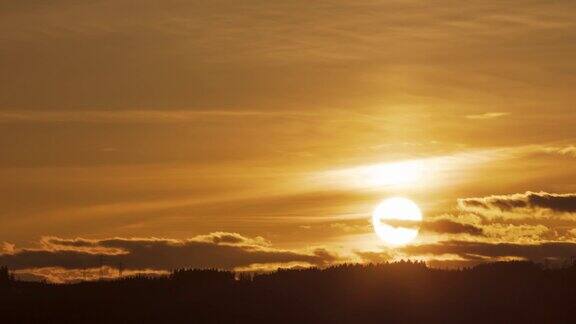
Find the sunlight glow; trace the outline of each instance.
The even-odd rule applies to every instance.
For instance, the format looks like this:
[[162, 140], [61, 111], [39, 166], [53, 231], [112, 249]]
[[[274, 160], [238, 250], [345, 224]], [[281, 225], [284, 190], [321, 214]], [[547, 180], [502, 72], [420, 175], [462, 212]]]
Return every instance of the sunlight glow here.
[[407, 162], [402, 162], [379, 165], [366, 168], [364, 175], [366, 182], [375, 186], [408, 184], [417, 182], [422, 177], [422, 165], [417, 161], [409, 161]]
[[350, 168], [329, 171], [323, 174], [326, 179], [334, 181], [348, 187], [351, 186], [361, 188], [370, 188], [386, 186], [393, 186], [412, 185], [420, 182], [423, 175], [424, 165], [421, 160], [410, 160], [397, 162], [367, 165]]
[[405, 198], [396, 197], [387, 199], [377, 206], [372, 215], [372, 222], [374, 230], [378, 237], [385, 242], [391, 245], [401, 245], [406, 244], [414, 240], [418, 234], [418, 228], [413, 226], [395, 226], [394, 222], [401, 222], [410, 223], [414, 222], [415, 225], [422, 220], [422, 215], [418, 206], [412, 201]]

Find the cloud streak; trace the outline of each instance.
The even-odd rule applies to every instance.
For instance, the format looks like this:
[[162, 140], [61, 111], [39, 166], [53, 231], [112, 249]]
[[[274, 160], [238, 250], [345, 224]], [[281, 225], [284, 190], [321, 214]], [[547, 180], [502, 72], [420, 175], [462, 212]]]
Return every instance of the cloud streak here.
[[423, 231], [432, 232], [443, 234], [468, 234], [474, 236], [483, 236], [483, 229], [474, 225], [470, 224], [466, 224], [445, 219], [441, 219], [437, 220], [428, 221], [424, 222], [421, 227]]
[[532, 210], [543, 209], [561, 213], [571, 213], [576, 212], [576, 193], [559, 194], [543, 192], [529, 192], [506, 195], [496, 195], [479, 198], [466, 198], [457, 200], [460, 208], [465, 211], [471, 211], [488, 212], [492, 211], [503, 212], [508, 212], [526, 209]]
[[199, 122], [217, 119], [241, 119], [295, 117], [300, 116], [313, 116], [313, 113], [297, 112], [251, 111], [243, 110], [170, 110], [166, 109], [162, 110], [156, 110], [142, 109], [140, 110], [77, 110], [55, 111], [0, 111], [0, 123], [55, 123], [68, 122], [91, 123], [174, 123]]
[[546, 259], [551, 259], [562, 260], [569, 259], [576, 255], [576, 243], [570, 242], [548, 242], [537, 244], [494, 243], [462, 241], [446, 241], [437, 243], [407, 246], [401, 249], [404, 253], [412, 255], [421, 256], [429, 255], [430, 256], [455, 255], [465, 260], [475, 260], [494, 261], [498, 259], [509, 258], [517, 258], [538, 261], [542, 261]]
[[511, 113], [503, 112], [486, 112], [488, 113], [479, 114], [475, 114], [467, 115], [466, 118], [474, 120], [481, 120], [494, 119], [506, 116], [510, 114]]
[[551, 146], [545, 147], [543, 148], [544, 152], [550, 153], [554, 153], [570, 157], [576, 157], [576, 146], [572, 145], [567, 145], [569, 146]]

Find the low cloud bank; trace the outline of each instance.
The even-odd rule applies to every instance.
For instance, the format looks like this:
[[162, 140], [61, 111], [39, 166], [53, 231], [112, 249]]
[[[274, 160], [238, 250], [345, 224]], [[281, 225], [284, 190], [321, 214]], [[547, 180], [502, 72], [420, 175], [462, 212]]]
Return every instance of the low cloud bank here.
[[[317, 249], [309, 251], [276, 249], [262, 237], [249, 238], [237, 233], [218, 232], [183, 240], [156, 238], [114, 238], [95, 240], [81, 238], [69, 239], [54, 237], [46, 237], [41, 240], [40, 248], [30, 249], [5, 249], [0, 256], [0, 264], [6, 265], [11, 269], [34, 275], [45, 276], [46, 271], [53, 273], [58, 272], [70, 274], [70, 269], [79, 273], [74, 278], [95, 271], [85, 269], [98, 269], [102, 266], [133, 271], [160, 272], [178, 268], [214, 268], [232, 270], [236, 268], [246, 268], [256, 265], [266, 266], [270, 264], [278, 265], [295, 263], [313, 266], [323, 266], [335, 261], [338, 257], [325, 249]], [[40, 271], [30, 269], [49, 269]]]

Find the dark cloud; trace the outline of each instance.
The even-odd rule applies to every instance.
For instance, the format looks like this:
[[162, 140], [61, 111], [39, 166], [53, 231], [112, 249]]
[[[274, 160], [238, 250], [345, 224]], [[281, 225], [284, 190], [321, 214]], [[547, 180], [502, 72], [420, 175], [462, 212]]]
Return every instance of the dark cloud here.
[[41, 243], [49, 249], [53, 249], [55, 247], [60, 247], [83, 248], [94, 248], [98, 246], [98, 241], [84, 239], [80, 238], [72, 239], [64, 239], [56, 237], [46, 237], [41, 240]]
[[220, 243], [226, 243], [237, 244], [246, 242], [245, 238], [238, 234], [234, 233], [221, 233], [221, 235], [217, 235], [213, 236], [212, 242], [217, 244]]
[[401, 249], [402, 252], [412, 255], [431, 255], [436, 256], [449, 254], [458, 256], [466, 260], [495, 260], [499, 258], [513, 257], [527, 259], [535, 261], [541, 261], [547, 259], [569, 259], [576, 255], [576, 243], [572, 242], [549, 242], [538, 244], [491, 243], [482, 242], [460, 241], [446, 241], [437, 243], [407, 246]]
[[503, 212], [511, 211], [515, 209], [548, 209], [557, 212], [567, 212], [569, 213], [576, 212], [576, 193], [560, 194], [541, 192], [529, 192], [507, 195], [498, 195], [479, 198], [471, 198], [459, 199], [458, 203], [461, 209], [470, 211], [487, 210], [495, 210]]
[[423, 231], [434, 232], [442, 234], [467, 234], [477, 236], [483, 235], [483, 229], [473, 225], [456, 222], [444, 219], [439, 220], [429, 221], [423, 223], [421, 227]]
[[13, 269], [23, 269], [57, 267], [68, 269], [79, 269], [99, 267], [101, 260], [105, 265], [116, 266], [121, 264], [124, 269], [143, 269], [166, 270], [185, 267], [231, 269], [257, 264], [299, 262], [314, 265], [322, 265], [335, 260], [335, 256], [326, 250], [318, 249], [309, 253], [298, 251], [276, 249], [268, 246], [268, 242], [261, 238], [248, 238], [236, 233], [217, 232], [212, 234], [199, 236], [186, 240], [178, 240], [147, 238], [115, 238], [99, 240], [47, 238], [42, 241], [43, 249], [23, 249], [0, 255], [0, 264], [4, 264]]
[[467, 234], [476, 236], [483, 235], [483, 229], [476, 226], [453, 221], [446, 219], [440, 219], [436, 220], [417, 221], [405, 220], [384, 220], [382, 222], [395, 227], [416, 228], [420, 228], [424, 232], [432, 232], [442, 234]]

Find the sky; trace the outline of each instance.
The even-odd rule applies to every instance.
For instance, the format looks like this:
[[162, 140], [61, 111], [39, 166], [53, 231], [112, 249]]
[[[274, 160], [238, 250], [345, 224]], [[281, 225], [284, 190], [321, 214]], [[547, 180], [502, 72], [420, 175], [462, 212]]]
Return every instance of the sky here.
[[[356, 1], [110, 0], [0, 1], [0, 261], [24, 276], [62, 282], [101, 275], [103, 264], [106, 275], [115, 276], [119, 267], [126, 273], [163, 273], [177, 267], [218, 268], [245, 271], [301, 266], [328, 266], [344, 262], [383, 262], [408, 258], [422, 260], [439, 267], [467, 266], [481, 262], [518, 259], [561, 261], [576, 255], [576, 93], [576, 30], [574, 1], [466, 1], [360, 0]], [[423, 214], [418, 237], [405, 246], [389, 246], [375, 235], [370, 219], [376, 206], [388, 197], [406, 197], [417, 203]]]

